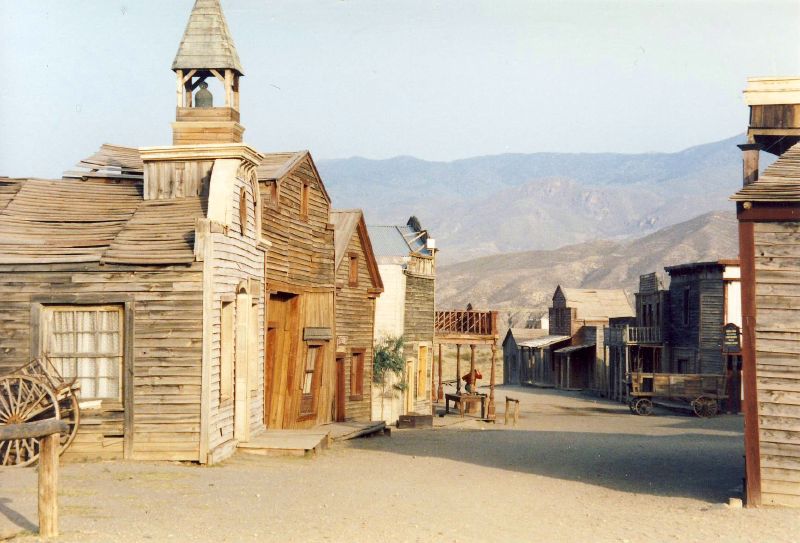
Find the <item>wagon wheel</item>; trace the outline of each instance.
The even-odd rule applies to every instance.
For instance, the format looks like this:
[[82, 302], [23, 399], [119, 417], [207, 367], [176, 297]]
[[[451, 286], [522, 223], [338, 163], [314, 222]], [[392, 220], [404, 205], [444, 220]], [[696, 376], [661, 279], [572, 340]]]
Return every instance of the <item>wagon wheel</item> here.
[[643, 416], [649, 416], [652, 412], [653, 405], [651, 400], [647, 398], [640, 398], [635, 402], [634, 407], [636, 414]]
[[628, 403], [629, 410], [630, 410], [632, 414], [635, 414], [636, 413], [635, 408], [635, 404], [638, 399], [639, 398], [632, 398]]
[[77, 433], [80, 420], [80, 412], [78, 400], [74, 390], [70, 389], [65, 393], [62, 393], [58, 402], [60, 419], [64, 421], [68, 424], [68, 428], [67, 432], [61, 434], [60, 439], [60, 454], [63, 454], [73, 441]]
[[700, 396], [692, 402], [692, 406], [695, 413], [698, 417], [712, 417], [716, 415], [718, 411], [718, 403], [715, 399], [704, 396]]
[[[59, 419], [59, 407], [56, 396], [51, 388], [37, 379], [26, 375], [11, 375], [0, 379], [0, 424], [19, 424], [48, 419]], [[9, 466], [25, 466], [31, 464], [39, 457], [39, 440], [34, 438], [0, 441], [0, 465]]]

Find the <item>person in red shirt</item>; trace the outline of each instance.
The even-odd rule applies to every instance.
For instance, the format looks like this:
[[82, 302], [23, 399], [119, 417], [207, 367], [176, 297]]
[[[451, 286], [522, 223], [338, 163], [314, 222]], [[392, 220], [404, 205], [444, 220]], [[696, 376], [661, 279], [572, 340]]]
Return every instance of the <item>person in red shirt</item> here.
[[465, 388], [467, 392], [471, 394], [475, 392], [476, 385], [477, 379], [482, 379], [482, 375], [477, 368], [476, 369], [464, 375], [462, 378], [465, 382]]

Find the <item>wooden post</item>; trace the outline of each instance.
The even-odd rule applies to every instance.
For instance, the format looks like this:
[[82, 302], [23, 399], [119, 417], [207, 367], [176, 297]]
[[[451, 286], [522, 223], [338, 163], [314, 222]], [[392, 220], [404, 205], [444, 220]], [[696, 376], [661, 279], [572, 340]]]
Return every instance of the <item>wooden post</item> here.
[[183, 70], [176, 70], [177, 82], [177, 107], [184, 107], [184, 103], [183, 80]]
[[475, 371], [475, 367], [476, 345], [470, 345], [470, 374], [472, 381], [472, 393], [477, 393], [476, 386]]
[[58, 535], [58, 471], [60, 440], [60, 434], [56, 433], [40, 438], [40, 452], [38, 472], [38, 501], [39, 535], [43, 537], [54, 537]]
[[233, 83], [234, 85], [233, 71], [227, 68], [224, 73], [225, 83], [225, 107], [233, 107]]
[[442, 346], [443, 345], [439, 344], [438, 355], [438, 389], [437, 393], [438, 401], [440, 401], [444, 398], [442, 376]]
[[461, 377], [460, 372], [461, 374], [460, 363], [460, 344], [456, 344], [457, 353], [456, 364], [456, 394], [461, 394]]
[[742, 150], [743, 160], [743, 186], [747, 186], [754, 183], [758, 180], [759, 156], [759, 153], [762, 148], [761, 144], [753, 143], [738, 145], [739, 149]]
[[496, 375], [495, 371], [496, 359], [496, 345], [493, 343], [491, 347], [491, 359], [490, 382], [490, 393], [487, 411], [487, 419], [494, 421], [496, 417], [495, 402], [495, 383]]

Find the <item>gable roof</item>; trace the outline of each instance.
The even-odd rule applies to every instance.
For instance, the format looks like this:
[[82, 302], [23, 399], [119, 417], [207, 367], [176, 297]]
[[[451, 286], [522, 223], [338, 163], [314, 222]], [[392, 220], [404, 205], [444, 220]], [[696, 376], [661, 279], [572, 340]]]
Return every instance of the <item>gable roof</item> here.
[[317, 169], [311, 154], [308, 150], [300, 150], [302, 151], [290, 152], [263, 153], [264, 157], [257, 169], [257, 175], [259, 182], [279, 182], [286, 177], [307, 158], [313, 174], [317, 181], [321, 191], [328, 203], [331, 203], [331, 198]]
[[558, 286], [556, 292], [561, 291], [565, 298], [567, 307], [576, 309], [576, 318], [582, 320], [603, 320], [614, 317], [636, 316], [623, 289], [588, 289], [566, 288]]
[[368, 268], [374, 288], [383, 290], [383, 285], [372, 245], [363, 216], [362, 210], [358, 209], [350, 210], [331, 210], [330, 221], [334, 226], [335, 271], [338, 270], [341, 263], [344, 259], [349, 244], [354, 234], [358, 232]]
[[221, 8], [219, 0], [196, 0], [188, 21], [184, 34], [172, 65], [172, 70], [187, 69], [232, 69], [243, 75], [243, 69], [225, 18]]
[[780, 201], [791, 201], [796, 202], [800, 201], [800, 142], [790, 148], [773, 163], [765, 169], [756, 182], [744, 187], [730, 198], [735, 201], [757, 201], [761, 202]]
[[503, 341], [503, 346], [512, 336], [518, 346], [521, 342], [543, 337], [548, 335], [548, 330], [544, 329], [528, 328], [509, 328]]

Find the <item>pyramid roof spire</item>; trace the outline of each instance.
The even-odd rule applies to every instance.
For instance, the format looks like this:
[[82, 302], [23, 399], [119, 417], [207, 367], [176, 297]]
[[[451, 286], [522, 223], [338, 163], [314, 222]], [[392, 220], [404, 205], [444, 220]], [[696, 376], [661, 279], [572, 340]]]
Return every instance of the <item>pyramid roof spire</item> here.
[[203, 69], [231, 69], [243, 75], [241, 64], [232, 38], [220, 4], [219, 0], [196, 0], [193, 8], [177, 53], [172, 65], [172, 70]]

